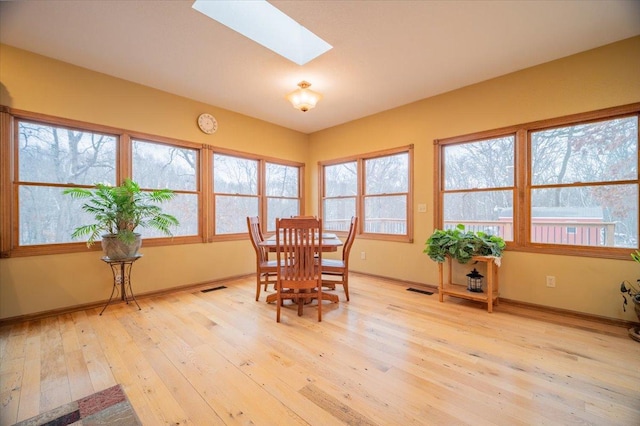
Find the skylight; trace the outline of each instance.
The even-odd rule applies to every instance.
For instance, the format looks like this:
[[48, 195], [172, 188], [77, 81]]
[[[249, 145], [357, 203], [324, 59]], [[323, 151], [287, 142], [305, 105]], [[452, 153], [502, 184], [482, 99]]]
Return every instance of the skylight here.
[[299, 65], [302, 65], [321, 55], [332, 48], [332, 46], [298, 23], [265, 0], [249, 1], [224, 1], [196, 0], [192, 7], [202, 13]]

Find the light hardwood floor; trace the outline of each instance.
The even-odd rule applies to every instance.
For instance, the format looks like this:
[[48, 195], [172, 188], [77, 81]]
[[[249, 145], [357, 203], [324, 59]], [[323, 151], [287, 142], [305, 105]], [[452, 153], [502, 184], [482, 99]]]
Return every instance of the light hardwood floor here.
[[314, 305], [305, 307], [303, 318], [297, 316], [294, 308], [283, 309], [282, 324], [275, 323], [275, 306], [256, 301], [253, 277], [221, 283], [228, 288], [209, 292], [198, 289], [140, 299], [141, 312], [132, 305], [118, 304], [109, 306], [102, 317], [96, 309], [0, 327], [0, 424], [8, 425], [116, 384], [121, 383], [144, 425], [287, 425], [291, 424], [428, 425], [474, 424], [525, 425], [563, 424], [640, 425], [640, 344], [628, 338], [625, 328], [531, 309], [502, 303], [489, 315], [483, 305], [450, 298], [440, 304], [436, 294], [431, 296], [407, 291], [402, 283], [351, 274], [351, 302], [346, 302], [339, 287], [340, 304], [324, 304], [322, 322], [318, 323]]

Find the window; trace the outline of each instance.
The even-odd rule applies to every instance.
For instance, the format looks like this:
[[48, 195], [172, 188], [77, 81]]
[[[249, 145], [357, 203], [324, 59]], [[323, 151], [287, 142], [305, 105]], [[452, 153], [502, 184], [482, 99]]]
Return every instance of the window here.
[[513, 241], [513, 221], [512, 217], [514, 194], [514, 179], [515, 165], [514, 161], [515, 135], [508, 135], [484, 140], [443, 146], [444, 181], [443, 198], [443, 217], [444, 229], [454, 228], [460, 223], [466, 224], [467, 229], [475, 232], [481, 231], [502, 237], [506, 241]]
[[350, 162], [324, 166], [324, 183], [323, 187], [325, 193], [323, 201], [323, 226], [326, 230], [343, 231], [348, 232], [351, 217], [357, 215], [356, 206], [358, 195], [357, 184], [358, 180], [357, 165], [357, 161], [348, 161]]
[[299, 214], [300, 210], [300, 169], [297, 167], [266, 162], [266, 180], [267, 222], [266, 231], [275, 232], [275, 222], [276, 218], [291, 217]]
[[[199, 162], [199, 153], [197, 149], [157, 143], [133, 139], [132, 144], [132, 178], [144, 189], [170, 189], [176, 193], [174, 199], [162, 205], [163, 211], [178, 218], [180, 222], [178, 229], [172, 229], [173, 236], [197, 236], [199, 232], [199, 211], [198, 204], [199, 200], [197, 166]], [[160, 231], [147, 228], [145, 232], [145, 238], [164, 236]]]
[[639, 222], [638, 199], [640, 184], [638, 173], [638, 122], [640, 103], [627, 106], [522, 125], [506, 129], [436, 141], [436, 160], [438, 175], [436, 190], [436, 227], [450, 227], [460, 223], [472, 230], [481, 230], [505, 238], [510, 249], [558, 254], [585, 255], [628, 259], [630, 249], [638, 249]]
[[[164, 138], [133, 138], [128, 134], [116, 129], [52, 117], [22, 112], [18, 115], [8, 114], [16, 134], [5, 133], [10, 126], [4, 127], [2, 155], [12, 160], [3, 163], [2, 175], [7, 179], [1, 195], [4, 209], [9, 219], [1, 222], [0, 237], [2, 256], [18, 256], [62, 253], [85, 250], [85, 241], [71, 238], [73, 231], [79, 225], [93, 223], [93, 216], [82, 211], [82, 201], [63, 194], [64, 189], [75, 187], [93, 188], [97, 182], [116, 186], [129, 175], [145, 190], [168, 188], [177, 192], [176, 198], [163, 206], [164, 210], [179, 218], [181, 225], [177, 230], [173, 229], [174, 239], [147, 229], [143, 230], [146, 245], [176, 244], [201, 240], [202, 233], [199, 229], [200, 196], [197, 173], [201, 149], [185, 142], [171, 141]], [[6, 170], [12, 170], [11, 176]]]
[[303, 171], [303, 165], [278, 163], [246, 155], [213, 152], [213, 187], [215, 236], [239, 234], [247, 234], [246, 216], [260, 216], [264, 232], [275, 231], [275, 218], [280, 217], [288, 217], [300, 214], [302, 202], [301, 178]]
[[[534, 243], [605, 247], [637, 248], [638, 223], [638, 115], [629, 117], [602, 120], [588, 123], [556, 127], [530, 132], [531, 156], [531, 192], [530, 239]], [[567, 223], [571, 223], [572, 233], [567, 227]]]
[[118, 138], [113, 135], [30, 121], [20, 120], [17, 124], [18, 133], [17, 144], [18, 159], [17, 176], [14, 187], [18, 195], [18, 225], [17, 246], [29, 246], [72, 242], [71, 235], [77, 224], [86, 217], [88, 223], [91, 219], [79, 207], [81, 202], [62, 194], [65, 188], [75, 186], [91, 186], [96, 182], [114, 184], [116, 180], [116, 157]]
[[246, 216], [259, 216], [259, 196], [258, 171], [259, 161], [255, 160], [214, 153], [213, 162], [214, 180], [213, 185], [214, 195], [215, 229], [215, 235], [247, 232]]
[[77, 225], [93, 223], [93, 218], [81, 211], [82, 201], [64, 195], [63, 190], [72, 187], [92, 188], [97, 182], [116, 185], [129, 176], [138, 183], [143, 191], [168, 188], [177, 196], [163, 205], [162, 210], [178, 218], [181, 223], [170, 238], [152, 229], [144, 228], [145, 246], [203, 242], [215, 239], [246, 239], [246, 216], [259, 216], [268, 231], [275, 230], [275, 218], [298, 215], [304, 203], [303, 188], [304, 164], [276, 159], [267, 159], [249, 154], [227, 151], [190, 142], [131, 132], [109, 127], [3, 108], [0, 112], [0, 129], [2, 141], [0, 148], [0, 257], [63, 253], [86, 250], [84, 242], [70, 238]]
[[407, 235], [407, 223], [409, 199], [409, 156], [408, 151], [396, 154], [364, 159], [364, 207], [363, 211], [364, 233], [402, 235]]
[[324, 229], [347, 233], [352, 215], [361, 218], [360, 232], [366, 237], [405, 241], [411, 241], [412, 237], [412, 169], [413, 147], [409, 146], [382, 152], [372, 153], [351, 158], [321, 163], [321, 210]]
[[[112, 129], [61, 119], [31, 119], [27, 112], [24, 117], [15, 117], [16, 135], [4, 135], [12, 141], [17, 160], [13, 175], [10, 179], [13, 196], [5, 193], [3, 197], [15, 213], [15, 234], [3, 228], [3, 257], [9, 252], [20, 255], [65, 252], [85, 249], [82, 241], [72, 239], [71, 235], [76, 226], [93, 222], [93, 217], [81, 210], [82, 201], [64, 195], [63, 191], [70, 187], [93, 187], [97, 182], [116, 185], [129, 175], [144, 189], [170, 188], [177, 193], [176, 198], [163, 206], [164, 210], [179, 218], [181, 225], [172, 231], [175, 237], [189, 237], [193, 240], [199, 238], [199, 198], [197, 167], [200, 155], [198, 149], [177, 141], [161, 142], [149, 139], [132, 139], [130, 135]], [[162, 245], [185, 241], [168, 238], [150, 229], [144, 229], [144, 237], [158, 240]]]

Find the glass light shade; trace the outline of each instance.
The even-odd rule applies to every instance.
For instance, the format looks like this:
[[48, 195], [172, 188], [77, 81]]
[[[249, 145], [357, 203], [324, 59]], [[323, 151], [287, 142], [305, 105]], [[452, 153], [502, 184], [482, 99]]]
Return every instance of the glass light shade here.
[[298, 84], [299, 87], [300, 88], [288, 94], [286, 97], [292, 104], [294, 108], [298, 109], [303, 112], [305, 112], [315, 107], [318, 101], [323, 98], [321, 94], [311, 90], [308, 88], [311, 84], [305, 81], [303, 81]]

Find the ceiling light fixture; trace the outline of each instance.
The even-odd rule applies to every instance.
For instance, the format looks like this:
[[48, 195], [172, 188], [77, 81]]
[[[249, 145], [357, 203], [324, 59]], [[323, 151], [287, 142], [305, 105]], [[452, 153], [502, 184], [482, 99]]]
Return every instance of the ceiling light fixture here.
[[299, 89], [296, 90], [288, 94], [286, 97], [292, 104], [294, 108], [298, 109], [303, 112], [305, 112], [315, 107], [318, 101], [322, 99], [322, 95], [320, 93], [310, 90], [311, 83], [306, 81], [302, 81], [298, 83]]

